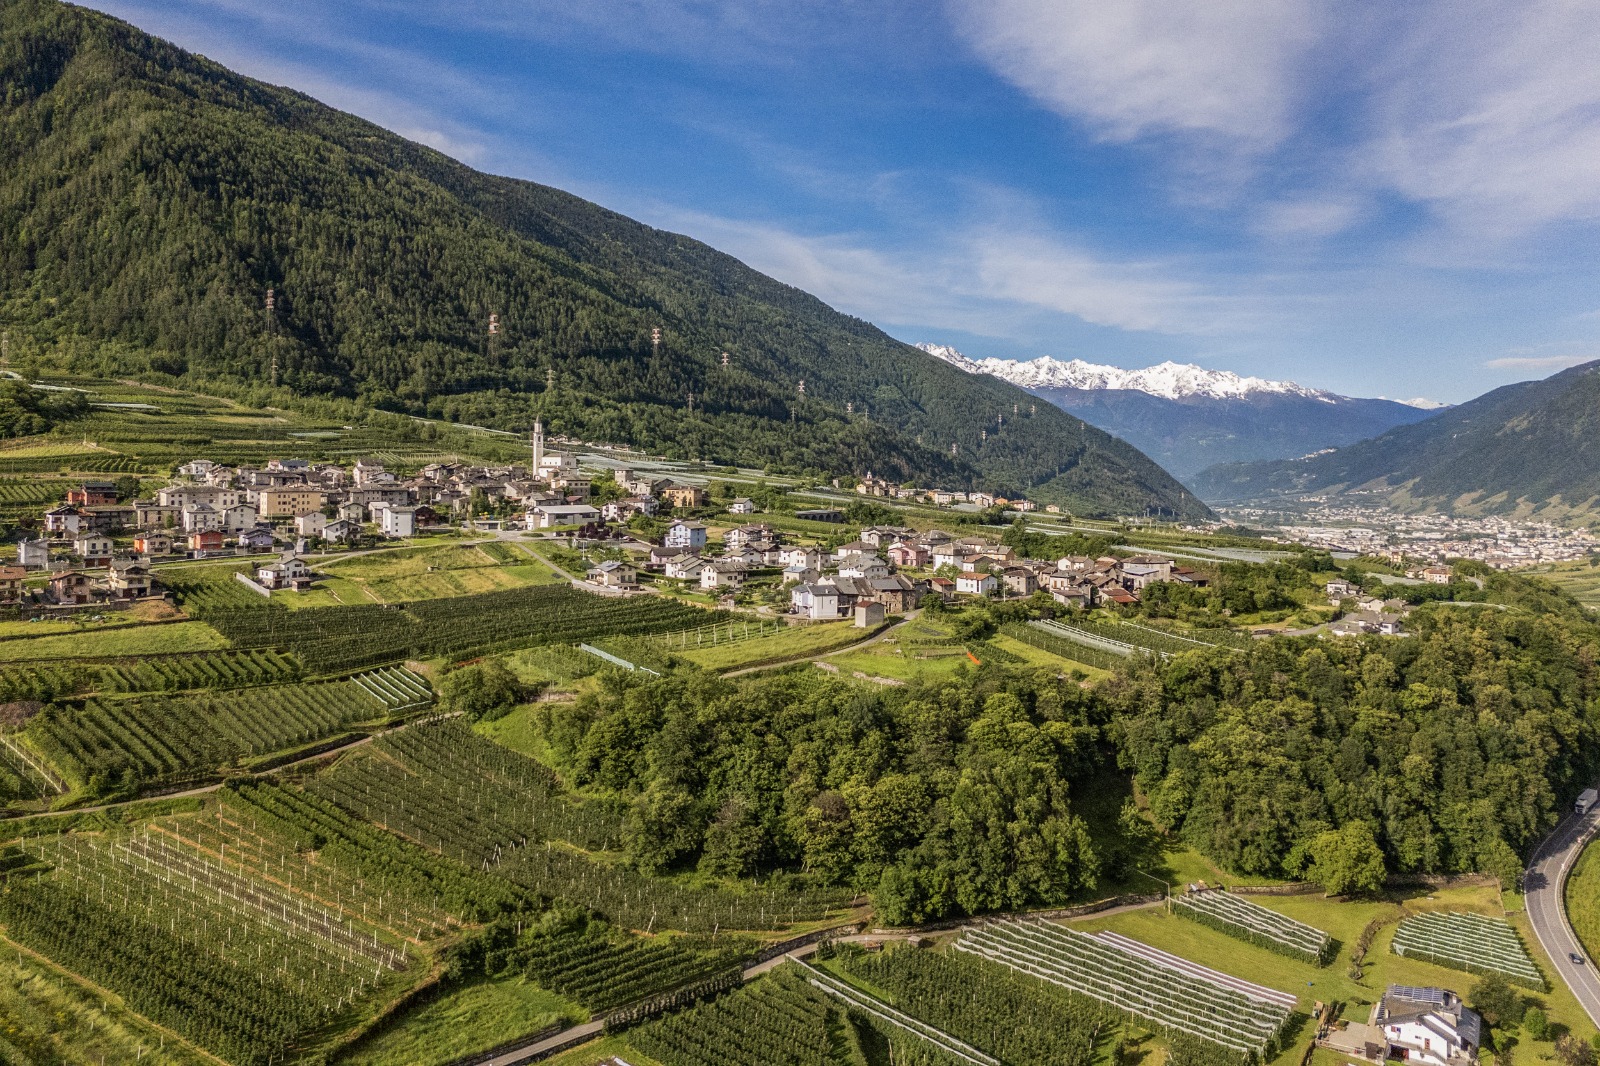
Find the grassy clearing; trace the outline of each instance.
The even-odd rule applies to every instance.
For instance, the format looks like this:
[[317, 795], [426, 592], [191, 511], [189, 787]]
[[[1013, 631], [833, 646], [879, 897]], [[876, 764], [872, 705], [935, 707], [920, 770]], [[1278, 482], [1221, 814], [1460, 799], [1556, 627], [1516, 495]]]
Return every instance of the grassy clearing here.
[[668, 649], [671, 653], [708, 669], [718, 670], [735, 668], [768, 660], [818, 654], [850, 644], [863, 638], [865, 633], [848, 622], [836, 622], [792, 627], [776, 634], [699, 649], [691, 645], [686, 649], [674, 647]]
[[665, 1066], [657, 1060], [646, 1056], [632, 1047], [623, 1036], [608, 1036], [546, 1060], [547, 1066], [611, 1066], [615, 1058], [621, 1058], [631, 1066]]
[[403, 1023], [339, 1059], [349, 1066], [442, 1066], [457, 1059], [556, 1024], [584, 1020], [585, 1012], [570, 1002], [522, 979], [493, 981], [482, 979], [468, 982], [407, 1015]]
[[0, 621], [0, 641], [18, 637], [37, 637], [56, 634], [91, 632], [117, 627], [124, 627], [137, 624], [137, 620], [125, 611], [106, 615], [100, 622], [83, 622], [63, 620], [19, 621]]
[[227, 639], [206, 623], [190, 621], [156, 626], [115, 626], [65, 634], [0, 642], [0, 661], [101, 657], [138, 656], [221, 649], [229, 646]]
[[120, 1005], [114, 998], [105, 998], [62, 977], [58, 972], [18, 952], [9, 942], [0, 942], [0, 1060], [90, 1066], [106, 1062], [125, 1063], [144, 1057], [172, 1066], [198, 1066], [216, 1061], [187, 1049]]
[[319, 569], [331, 579], [325, 583], [327, 592], [337, 603], [382, 602], [387, 603], [467, 595], [558, 580], [550, 570], [529, 558], [507, 566], [479, 546], [446, 543], [382, 552], [321, 564]]
[[529, 703], [517, 707], [502, 717], [493, 721], [476, 723], [473, 728], [480, 734], [507, 748], [549, 765], [551, 760], [547, 745], [536, 721], [537, 708]]
[[949, 676], [964, 667], [974, 667], [972, 661], [959, 646], [922, 649], [905, 648], [885, 641], [854, 652], [829, 657], [827, 661], [837, 666], [843, 675], [850, 676], [857, 671], [873, 677], [882, 677], [908, 681], [919, 678]]

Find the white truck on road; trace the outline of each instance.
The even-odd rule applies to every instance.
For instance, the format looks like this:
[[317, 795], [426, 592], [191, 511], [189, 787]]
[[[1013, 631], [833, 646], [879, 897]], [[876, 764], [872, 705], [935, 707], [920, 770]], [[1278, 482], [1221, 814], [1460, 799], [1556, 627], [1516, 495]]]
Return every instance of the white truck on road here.
[[1600, 800], [1600, 791], [1594, 788], [1588, 788], [1578, 796], [1574, 804], [1574, 812], [1580, 816], [1585, 814], [1596, 805], [1597, 800]]

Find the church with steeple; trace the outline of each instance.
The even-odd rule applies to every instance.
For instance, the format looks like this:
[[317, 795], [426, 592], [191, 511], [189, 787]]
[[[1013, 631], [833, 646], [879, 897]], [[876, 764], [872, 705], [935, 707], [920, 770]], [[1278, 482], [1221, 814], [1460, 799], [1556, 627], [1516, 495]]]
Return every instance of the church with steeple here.
[[578, 471], [577, 462], [572, 456], [557, 452], [546, 452], [545, 445], [544, 428], [541, 420], [536, 419], [533, 426], [531, 439], [532, 457], [532, 476], [537, 480], [550, 480], [560, 477], [575, 476]]

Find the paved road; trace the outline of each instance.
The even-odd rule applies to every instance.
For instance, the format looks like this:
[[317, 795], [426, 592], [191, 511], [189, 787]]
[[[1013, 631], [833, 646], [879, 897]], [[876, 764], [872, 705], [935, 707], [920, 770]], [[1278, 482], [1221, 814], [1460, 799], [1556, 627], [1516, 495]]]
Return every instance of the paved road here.
[[[1600, 827], [1600, 806], [1583, 816], [1569, 815], [1536, 851], [1524, 878], [1525, 900], [1530, 924], [1560, 978], [1567, 983], [1592, 1021], [1600, 1026], [1600, 977], [1572, 929], [1564, 907], [1564, 887], [1567, 876], [1584, 846]], [[1583, 964], [1575, 964], [1568, 957], [1573, 951], [1586, 958]]]

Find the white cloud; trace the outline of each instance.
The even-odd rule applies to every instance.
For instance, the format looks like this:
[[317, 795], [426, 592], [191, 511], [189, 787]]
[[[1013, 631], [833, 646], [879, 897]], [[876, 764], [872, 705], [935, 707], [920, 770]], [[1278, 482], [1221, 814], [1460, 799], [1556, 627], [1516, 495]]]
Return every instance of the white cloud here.
[[1336, 196], [1330, 199], [1306, 198], [1280, 201], [1268, 204], [1263, 208], [1256, 229], [1266, 236], [1283, 239], [1328, 237], [1343, 232], [1359, 221], [1365, 213], [1366, 207], [1359, 199], [1349, 196]]
[[1086, 121], [1108, 138], [1126, 140], [1150, 133], [1177, 132], [1219, 134], [1245, 143], [1272, 144], [1286, 134], [1297, 93], [1295, 70], [1316, 37], [1318, 6], [1305, 0], [997, 0], [949, 0], [956, 27], [996, 71], [1048, 107]]
[[817, 296], [834, 307], [881, 323], [932, 326], [997, 336], [1012, 335], [1019, 313], [1069, 315], [1093, 325], [1129, 331], [1195, 336], [1228, 333], [1250, 327], [1260, 316], [1240, 299], [1214, 293], [1176, 275], [1175, 268], [1164, 264], [1123, 262], [1098, 257], [1044, 231], [1020, 237], [1014, 228], [980, 223], [953, 234], [925, 235], [895, 249], [872, 248], [864, 237], [849, 234], [805, 235], [771, 225], [666, 209], [651, 212], [655, 223], [688, 232], [773, 277]]
[[969, 261], [977, 284], [963, 286], [975, 294], [1075, 316], [1092, 324], [1128, 330], [1170, 333], [1205, 334], [1239, 328], [1241, 315], [1230, 301], [1204, 291], [1193, 283], [1172, 277], [1168, 269], [1158, 265], [1109, 261], [1093, 256], [1059, 238], [1010, 228], [981, 230], [968, 235], [957, 270], [964, 272]]
[[[1113, 139], [1188, 134], [1179, 157], [1186, 175], [1223, 174], [1231, 195], [1259, 196], [1261, 186], [1295, 189], [1315, 173], [1318, 190], [1284, 195], [1257, 219], [1256, 230], [1270, 237], [1330, 235], [1356, 221], [1362, 201], [1397, 194], [1432, 213], [1443, 235], [1491, 241], [1527, 234], [1549, 223], [1600, 219], [1600, 5], [1576, 0], [1421, 0], [1392, 6], [1357, 0], [1318, 5], [1295, 0], [947, 0], [958, 31], [996, 72], [1045, 105]], [[1206, 196], [1183, 190], [1188, 203], [1206, 203]], [[1237, 170], [1241, 153], [1255, 169]]]
[[1600, 359], [1600, 354], [1591, 352], [1549, 356], [1513, 356], [1498, 358], [1487, 361], [1484, 365], [1491, 369], [1544, 370], [1561, 369]]
[[1600, 218], [1600, 62], [1600, 6], [1569, 0], [1537, 0], [1509, 5], [1487, 0], [1459, 0], [1418, 5], [1399, 43], [1379, 69], [1381, 77], [1373, 102], [1372, 159], [1377, 179], [1413, 199], [1428, 204], [1455, 229], [1488, 234], [1514, 234], [1550, 221]]

